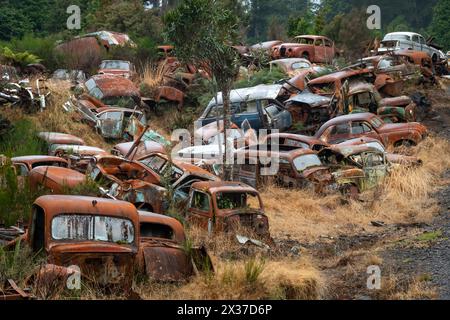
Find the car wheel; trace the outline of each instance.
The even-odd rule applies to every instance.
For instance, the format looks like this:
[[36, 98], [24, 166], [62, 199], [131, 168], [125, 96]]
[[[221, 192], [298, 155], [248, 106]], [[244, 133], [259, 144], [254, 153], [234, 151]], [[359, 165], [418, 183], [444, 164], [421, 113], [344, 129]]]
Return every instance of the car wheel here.
[[403, 140], [396, 142], [395, 147], [404, 147], [408, 148], [416, 145], [413, 141], [409, 140]]

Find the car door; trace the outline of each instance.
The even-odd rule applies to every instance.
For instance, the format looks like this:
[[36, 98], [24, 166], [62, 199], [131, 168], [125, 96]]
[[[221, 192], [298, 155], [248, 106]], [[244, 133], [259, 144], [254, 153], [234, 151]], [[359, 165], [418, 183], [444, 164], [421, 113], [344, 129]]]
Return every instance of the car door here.
[[102, 136], [105, 138], [117, 139], [122, 137], [123, 132], [124, 120], [124, 113], [117, 111], [109, 112], [109, 111], [100, 115], [99, 118], [98, 128]]
[[325, 47], [325, 55], [326, 63], [330, 63], [331, 64], [334, 58], [334, 48], [333, 43], [332, 41], [328, 39], [324, 39]]
[[419, 36], [417, 35], [413, 35], [412, 38], [411, 44], [412, 50], [422, 51], [422, 46], [420, 45]]
[[256, 100], [254, 101], [244, 101], [238, 104], [232, 104], [231, 108], [232, 114], [231, 121], [240, 127], [245, 120], [249, 122], [251, 127], [257, 130], [263, 128], [262, 120], [258, 111], [258, 105]]
[[260, 103], [262, 111], [268, 122], [268, 127], [271, 129], [277, 129], [281, 131], [287, 130], [292, 124], [292, 117], [289, 111], [286, 110], [280, 106], [273, 102], [266, 100], [261, 100]]
[[205, 192], [202, 192], [198, 190], [192, 190], [190, 196], [188, 206], [188, 211], [189, 215], [188, 218], [189, 222], [193, 222], [193, 223], [197, 224], [203, 228], [208, 228], [208, 223], [214, 223], [213, 210], [211, 199], [210, 195]]
[[387, 174], [387, 168], [388, 168], [384, 154], [375, 151], [373, 152], [366, 152], [361, 154], [365, 176], [363, 183], [363, 189], [366, 190], [373, 188], [380, 184]]

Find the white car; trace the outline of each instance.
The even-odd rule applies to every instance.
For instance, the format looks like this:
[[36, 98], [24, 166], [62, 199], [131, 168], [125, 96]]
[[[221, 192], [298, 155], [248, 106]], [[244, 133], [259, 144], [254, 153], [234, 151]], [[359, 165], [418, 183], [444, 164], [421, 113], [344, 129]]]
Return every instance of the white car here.
[[441, 60], [446, 59], [445, 54], [441, 51], [427, 44], [424, 37], [418, 33], [408, 32], [393, 32], [385, 35], [378, 50], [379, 53], [391, 51], [405, 50], [409, 50], [422, 51], [428, 53], [432, 58], [434, 62]]

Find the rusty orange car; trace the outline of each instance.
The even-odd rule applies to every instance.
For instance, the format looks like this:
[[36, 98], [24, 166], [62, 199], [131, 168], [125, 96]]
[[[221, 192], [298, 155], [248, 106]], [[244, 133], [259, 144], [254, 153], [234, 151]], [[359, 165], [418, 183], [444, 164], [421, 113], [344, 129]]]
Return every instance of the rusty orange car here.
[[323, 188], [330, 182], [331, 176], [327, 167], [322, 164], [315, 151], [304, 148], [300, 148], [296, 145], [286, 145], [274, 144], [271, 140], [271, 144], [251, 146], [237, 150], [234, 156], [234, 180], [240, 181], [258, 189], [264, 187], [270, 181], [287, 188], [312, 188], [317, 192], [321, 192]]
[[[145, 210], [157, 213], [165, 213], [169, 208], [170, 201], [182, 205], [186, 200], [189, 193], [190, 187], [194, 182], [208, 180], [220, 180], [219, 178], [203, 169], [190, 164], [178, 161], [171, 161], [166, 155], [158, 153], [154, 153], [137, 160], [129, 160], [112, 156], [105, 156], [96, 158], [89, 166], [87, 172], [91, 179], [101, 184], [109, 190], [104, 194], [106, 196], [131, 202], [139, 209]], [[167, 188], [169, 184], [173, 190], [172, 199], [168, 199], [169, 195]]]
[[427, 128], [423, 125], [417, 122], [401, 123], [385, 123], [381, 118], [374, 114], [370, 113], [358, 113], [339, 116], [328, 121], [315, 133], [315, 138], [330, 144], [336, 144], [350, 139], [362, 137], [368, 137], [376, 139], [383, 143], [385, 147], [411, 146], [416, 145], [427, 136]]
[[67, 160], [59, 157], [42, 155], [33, 155], [31, 156], [24, 156], [11, 158], [12, 163], [16, 169], [17, 174], [20, 176], [28, 176], [30, 171], [37, 167], [44, 166], [51, 166], [67, 168], [69, 164]]
[[210, 232], [232, 232], [244, 228], [248, 229], [257, 235], [263, 237], [270, 237], [268, 216], [266, 216], [261, 198], [257, 190], [241, 182], [233, 182], [210, 181], [206, 182], [197, 182], [192, 185], [186, 212], [186, 217], [187, 221], [198, 225]]
[[283, 43], [272, 48], [272, 59], [291, 58], [303, 58], [315, 63], [326, 63], [331, 64], [336, 54], [334, 42], [328, 38], [323, 36], [311, 35], [302, 35], [294, 38], [295, 42], [289, 43]]
[[61, 195], [46, 195], [38, 198], [33, 204], [29, 228], [26, 235], [26, 240], [34, 252], [45, 252], [47, 263], [67, 267], [74, 265], [79, 267], [81, 271], [81, 276], [93, 280], [100, 285], [120, 285], [131, 289], [132, 274], [139, 247], [139, 218], [136, 208], [130, 203], [99, 198]]
[[42, 187], [47, 192], [54, 194], [64, 194], [69, 190], [83, 184], [87, 181], [85, 175], [77, 171], [70, 169], [62, 167], [46, 166], [40, 166], [33, 169], [29, 172], [29, 178], [30, 188], [33, 190], [37, 190]]

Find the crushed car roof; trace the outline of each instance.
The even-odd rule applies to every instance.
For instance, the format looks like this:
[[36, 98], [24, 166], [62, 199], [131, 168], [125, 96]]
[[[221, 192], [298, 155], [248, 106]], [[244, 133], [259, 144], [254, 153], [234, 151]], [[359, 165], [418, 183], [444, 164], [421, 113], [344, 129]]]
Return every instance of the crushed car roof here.
[[32, 155], [30, 156], [23, 156], [11, 158], [12, 163], [13, 162], [22, 162], [31, 164], [41, 162], [62, 162], [67, 163], [67, 160], [57, 157], [53, 156], [39, 155]]
[[[278, 96], [282, 88], [282, 85], [260, 85], [253, 87], [237, 89], [230, 91], [230, 101], [231, 103], [243, 101], [248, 101], [266, 99], [276, 99]], [[219, 105], [223, 105], [222, 93], [218, 91], [217, 96], [217, 100]], [[216, 105], [214, 97], [210, 102], [208, 106]]]
[[323, 96], [311, 93], [312, 92], [305, 91], [300, 94], [296, 95], [292, 97], [288, 100], [285, 102], [294, 102], [306, 104], [313, 106], [311, 107], [319, 106], [330, 103], [331, 99], [328, 97]]
[[259, 193], [254, 188], [248, 185], [241, 182], [227, 181], [205, 181], [201, 182], [196, 182], [192, 184], [192, 188], [199, 190], [209, 191], [210, 193], [225, 192], [244, 192]]

